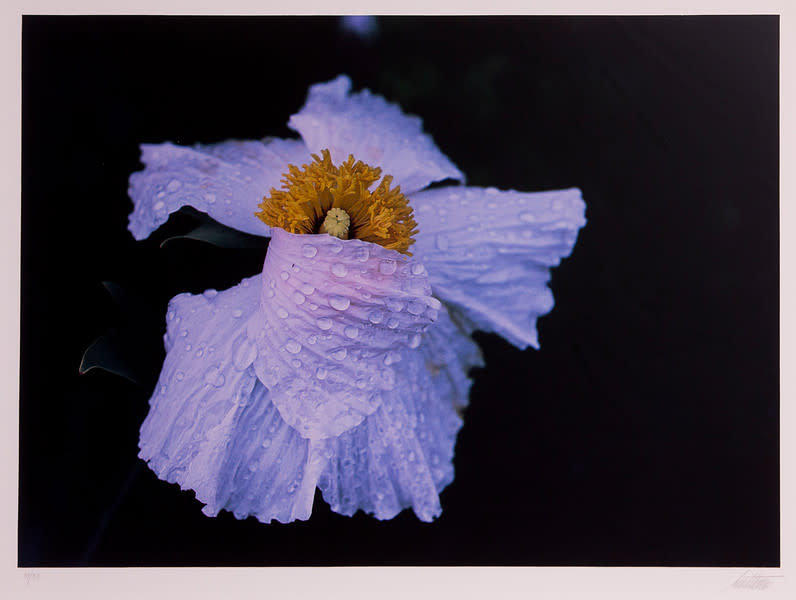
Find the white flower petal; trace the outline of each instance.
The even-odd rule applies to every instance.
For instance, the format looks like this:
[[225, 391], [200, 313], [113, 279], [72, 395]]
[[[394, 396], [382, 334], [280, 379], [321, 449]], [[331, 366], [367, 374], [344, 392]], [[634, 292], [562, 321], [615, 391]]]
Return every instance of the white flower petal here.
[[432, 182], [447, 179], [465, 180], [464, 176], [436, 146], [430, 136], [422, 132], [422, 122], [419, 117], [405, 115], [397, 105], [386, 102], [381, 96], [374, 95], [368, 89], [350, 95], [351, 81], [347, 76], [342, 75], [331, 81], [314, 85], [310, 88], [307, 101], [301, 111], [290, 118], [289, 126], [300, 133], [308, 148], [315, 153], [328, 148], [335, 165], [346, 160], [350, 154], [370, 165], [382, 167], [382, 173], [392, 175], [405, 195], [422, 189]]
[[308, 441], [285, 423], [271, 401], [267, 390], [257, 379], [252, 365], [257, 349], [246, 337], [247, 322], [259, 308], [260, 275], [220, 293], [210, 290], [200, 295], [180, 294], [169, 305], [166, 340], [167, 355], [155, 393], [150, 401], [151, 409], [141, 428], [140, 455], [160, 478], [195, 491], [197, 499], [206, 504], [203, 512], [214, 517], [222, 508], [231, 511], [240, 519], [252, 514], [265, 523], [274, 519], [283, 522], [309, 518], [318, 476], [326, 464], [322, 457], [310, 453]]
[[[419, 349], [404, 351], [397, 383], [392, 391], [385, 393], [382, 405], [359, 426], [327, 442], [329, 462], [318, 483], [325, 499], [336, 512], [350, 516], [360, 509], [380, 519], [389, 519], [405, 508], [412, 507], [420, 520], [429, 521], [440, 514], [439, 492], [453, 480], [453, 457], [456, 435], [462, 423], [455, 406], [465, 404], [471, 382], [467, 375], [469, 368], [480, 363], [480, 354], [471, 339], [454, 326], [443, 309], [439, 320], [427, 330]], [[454, 347], [469, 347], [464, 356], [454, 357], [450, 364], [440, 366], [441, 358], [427, 342], [432, 334], [439, 343], [446, 335]], [[454, 387], [464, 380], [466, 384], [462, 390]]]
[[261, 307], [249, 324], [248, 335], [257, 345], [258, 355], [254, 365], [258, 378], [271, 390], [271, 399], [286, 422], [310, 440], [335, 436], [357, 425], [380, 406], [383, 394], [395, 387], [396, 370], [393, 366], [400, 358], [401, 349], [408, 347], [413, 336], [423, 332], [436, 317], [441, 304], [431, 296], [427, 276], [412, 269], [415, 263], [406, 256], [360, 240], [342, 240], [326, 235], [298, 235], [275, 227], [263, 269]]
[[155, 145], [143, 144], [141, 148], [145, 169], [130, 176], [128, 193], [133, 201], [134, 209], [129, 218], [129, 228], [136, 240], [144, 239], [167, 220], [170, 214], [187, 204], [208, 214], [220, 223], [244, 232], [264, 236], [270, 235], [270, 228], [255, 216], [259, 204], [272, 188], [280, 188], [282, 175], [286, 172], [288, 163], [301, 164], [310, 161], [309, 153], [302, 142], [295, 140], [268, 139], [261, 141], [228, 141], [217, 144], [188, 147], [167, 143]]
[[428, 269], [434, 295], [448, 304], [454, 318], [469, 329], [496, 332], [518, 347], [537, 346], [536, 318], [549, 312], [555, 303], [548, 285], [551, 268], [571, 253], [579, 229], [585, 224], [585, 207], [578, 189], [533, 193], [525, 193], [487, 188], [444, 187], [415, 194], [410, 200], [420, 232], [412, 250]]

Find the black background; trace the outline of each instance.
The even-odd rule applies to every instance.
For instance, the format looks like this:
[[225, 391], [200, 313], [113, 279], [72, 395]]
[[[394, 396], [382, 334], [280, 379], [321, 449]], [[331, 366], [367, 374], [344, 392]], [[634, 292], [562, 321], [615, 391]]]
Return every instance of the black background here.
[[[21, 376], [19, 566], [324, 565], [644, 565], [775, 566], [779, 565], [778, 210], [778, 17], [527, 18], [383, 18], [376, 38], [363, 40], [341, 31], [336, 18], [27, 17], [23, 19], [22, 369]], [[303, 104], [308, 86], [341, 73], [419, 115], [437, 144], [468, 176], [468, 183], [531, 191], [577, 186], [582, 189], [589, 220], [572, 254], [552, 275], [557, 307], [539, 322], [541, 351], [520, 351], [494, 335], [477, 334], [488, 366], [474, 372], [475, 383], [456, 451], [456, 479], [442, 494], [443, 515], [433, 524], [420, 523], [409, 510], [390, 521], [335, 515], [317, 495], [311, 520], [286, 525], [203, 515], [192, 493], [158, 480], [137, 458], [137, 435], [161, 361], [166, 302], [178, 292], [227, 287], [261, 270], [264, 248], [220, 249], [194, 240], [161, 241], [192, 228], [193, 218], [179, 214], [147, 241], [135, 242], [127, 230], [127, 179], [138, 169], [139, 142], [193, 143], [292, 135], [285, 122]], [[110, 327], [115, 329], [143, 385], [98, 369], [77, 375], [83, 350]], [[102, 280], [117, 282], [127, 295], [122, 309], [106, 293]]]

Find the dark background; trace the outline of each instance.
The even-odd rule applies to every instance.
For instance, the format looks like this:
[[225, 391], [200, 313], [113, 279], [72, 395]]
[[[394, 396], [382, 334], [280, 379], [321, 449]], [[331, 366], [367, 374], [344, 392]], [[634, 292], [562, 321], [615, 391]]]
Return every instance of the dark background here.
[[[23, 17], [22, 323], [19, 566], [326, 565], [642, 565], [779, 566], [778, 209], [778, 17], [528, 18], [384, 18], [370, 41], [342, 32], [336, 18], [119, 18]], [[496, 336], [478, 334], [487, 367], [474, 372], [475, 383], [456, 451], [456, 479], [442, 494], [443, 515], [433, 524], [420, 523], [409, 510], [388, 522], [333, 514], [318, 495], [310, 521], [284, 525], [203, 515], [192, 493], [158, 480], [136, 457], [138, 432], [161, 361], [166, 301], [178, 292], [227, 287], [260, 270], [265, 247], [225, 249], [186, 239], [160, 243], [193, 227], [193, 217], [179, 214], [147, 241], [135, 242], [127, 230], [129, 173], [140, 169], [138, 143], [168, 141], [185, 144], [292, 135], [285, 122], [303, 104], [308, 86], [343, 73], [419, 116], [438, 145], [468, 176], [468, 183], [531, 191], [576, 186], [582, 188], [589, 220], [572, 254], [552, 275], [557, 307], [539, 322], [542, 351], [520, 351]], [[111, 344], [141, 384], [99, 369], [77, 374], [83, 351], [110, 328], [117, 330]], [[116, 304], [101, 282], [116, 282]]]

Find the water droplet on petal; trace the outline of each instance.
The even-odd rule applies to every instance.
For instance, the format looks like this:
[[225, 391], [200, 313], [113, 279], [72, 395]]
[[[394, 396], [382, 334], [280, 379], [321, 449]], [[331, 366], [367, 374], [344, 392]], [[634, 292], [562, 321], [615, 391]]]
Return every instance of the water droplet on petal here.
[[331, 268], [331, 272], [338, 277], [345, 277], [348, 271], [347, 267], [341, 263], [335, 263]]
[[407, 308], [408, 312], [414, 315], [420, 315], [424, 311], [425, 305], [421, 302], [417, 301], [413, 301], [409, 303]]
[[436, 246], [440, 251], [444, 251], [448, 250], [449, 246], [449, 241], [446, 235], [442, 234], [438, 234], [436, 237]]
[[231, 313], [234, 318], [239, 318], [243, 315], [243, 311], [240, 309], [236, 309]]
[[215, 202], [216, 198], [215, 194], [210, 193], [206, 193], [204, 197], [207, 202], [211, 204]]
[[175, 318], [176, 314], [176, 312], [172, 310], [173, 311], [169, 311], [167, 315], [168, 320], [172, 320]]
[[208, 289], [203, 292], [203, 296], [209, 299], [215, 298], [214, 297], [218, 294], [217, 290], [213, 289]]
[[375, 309], [368, 314], [368, 318], [370, 322], [374, 324], [378, 324], [382, 322], [383, 318], [383, 313], [381, 310]]
[[360, 379], [356, 380], [355, 384], [358, 389], [363, 389], [367, 386], [367, 382], [363, 379]]
[[175, 376], [178, 381], [182, 381], [183, 380], [185, 376], [184, 372], [180, 371], [177, 371], [175, 375]]
[[397, 268], [396, 261], [392, 259], [385, 259], [380, 262], [379, 266], [379, 270], [382, 274], [386, 275], [390, 275], [394, 273]]
[[213, 366], [206, 371], [204, 375], [204, 382], [215, 387], [219, 387], [223, 386], [225, 382], [225, 378], [223, 374], [219, 370], [218, 366]]
[[306, 298], [301, 292], [297, 291], [295, 291], [292, 296], [293, 301], [297, 304], [300, 305], [304, 303], [306, 299]]
[[328, 371], [323, 367], [318, 367], [315, 374], [318, 380], [323, 380], [327, 377], [328, 373]]
[[302, 364], [300, 360], [296, 359], [293, 359], [291, 362], [291, 366], [295, 369], [296, 369], [300, 368]]
[[390, 329], [394, 329], [398, 327], [399, 323], [399, 321], [398, 320], [394, 318], [390, 318], [387, 323], [387, 327]]
[[275, 294], [275, 293], [273, 289], [269, 287], [268, 289], [267, 287], [265, 294], [267, 298], [273, 298]]
[[412, 349], [418, 348], [422, 340], [422, 335], [415, 333], [417, 334], [412, 334], [409, 338], [408, 343], [408, 347]]
[[523, 222], [530, 223], [532, 223], [536, 221], [536, 216], [532, 213], [529, 212], [519, 213], [519, 220]]
[[332, 320], [326, 317], [321, 317], [316, 320], [317, 326], [322, 330], [329, 330], [332, 326]]
[[302, 255], [307, 258], [312, 258], [316, 256], [317, 252], [317, 248], [314, 246], [308, 244], [304, 244], [302, 248]]
[[257, 355], [257, 348], [244, 336], [240, 342], [239, 346], [233, 351], [233, 365], [240, 371], [244, 370], [253, 363]]
[[354, 339], [358, 336], [359, 332], [359, 329], [353, 326], [346, 326], [344, 329], [344, 335], [350, 339]]
[[388, 366], [396, 363], [400, 362], [401, 358], [400, 354], [392, 351], [388, 351], [384, 358], [384, 364]]
[[305, 283], [303, 284], [302, 284], [300, 288], [302, 293], [306, 295], [310, 295], [314, 293], [315, 289], [312, 285]]
[[332, 352], [331, 355], [335, 360], [341, 361], [345, 358], [347, 354], [347, 350], [345, 348], [341, 348]]
[[202, 357], [204, 353], [204, 349], [200, 348], [196, 351], [195, 356], [198, 358]]
[[333, 308], [339, 311], [343, 311], [349, 308], [350, 304], [350, 300], [347, 298], [342, 296], [334, 295], [329, 298], [329, 305]]
[[286, 281], [290, 276], [290, 274], [286, 271], [282, 271], [280, 274], [281, 279], [284, 281]]
[[416, 263], [412, 265], [411, 270], [414, 275], [421, 275], [424, 273], [425, 269], [424, 265], [420, 263]]
[[402, 301], [395, 299], [390, 299], [385, 303], [388, 309], [393, 312], [399, 312], [404, 309], [404, 304]]
[[284, 308], [283, 307], [279, 307], [275, 310], [279, 318], [286, 319], [289, 315], [288, 311]]
[[300, 343], [293, 339], [291, 339], [285, 344], [285, 349], [292, 354], [297, 354], [301, 351], [302, 347]]
[[168, 184], [166, 188], [170, 193], [174, 193], [175, 192], [181, 188], [182, 184], [179, 180], [173, 179]]
[[361, 262], [366, 262], [369, 258], [369, 252], [368, 248], [364, 247], [360, 247], [356, 252], [356, 258]]
[[314, 335], [310, 335], [306, 340], [308, 344], [314, 345], [317, 341], [317, 336]]
[[337, 254], [342, 251], [342, 244], [337, 243], [333, 243], [330, 248], [330, 251], [335, 254]]
[[270, 439], [267, 439], [262, 442], [262, 447], [267, 449], [268, 448], [270, 447], [272, 443]]

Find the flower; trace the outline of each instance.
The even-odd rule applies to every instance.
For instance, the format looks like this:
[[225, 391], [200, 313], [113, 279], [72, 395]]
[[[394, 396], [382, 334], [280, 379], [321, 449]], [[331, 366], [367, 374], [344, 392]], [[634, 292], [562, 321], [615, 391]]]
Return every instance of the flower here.
[[[571, 251], [586, 210], [577, 189], [535, 193], [464, 187], [464, 176], [422, 131], [421, 121], [366, 90], [352, 94], [350, 79], [341, 77], [311, 87], [304, 107], [288, 121], [302, 140], [230, 141], [209, 146], [142, 145], [143, 171], [131, 175], [129, 192], [134, 204], [129, 227], [136, 239], [143, 239], [182, 206], [189, 205], [240, 231], [271, 237], [262, 272], [225, 291], [178, 295], [169, 303], [165, 341], [167, 355], [141, 431], [139, 455], [160, 478], [194, 491], [209, 516], [228, 509], [237, 517], [282, 522], [309, 518], [316, 486], [335, 512], [351, 516], [359, 509], [385, 520], [410, 506], [421, 520], [430, 521], [441, 513], [439, 492], [452, 481], [454, 444], [471, 383], [467, 372], [483, 360], [470, 335], [475, 329], [496, 332], [520, 348], [538, 347], [535, 320], [553, 308], [549, 270]], [[427, 189], [431, 182], [453, 179], [457, 184]]]

